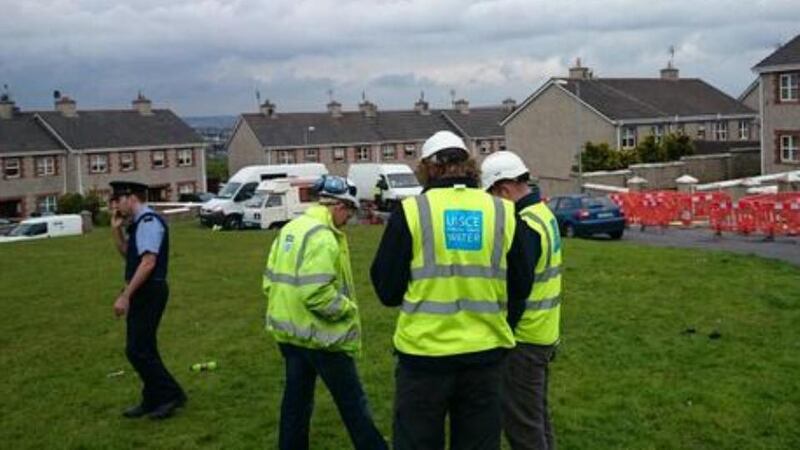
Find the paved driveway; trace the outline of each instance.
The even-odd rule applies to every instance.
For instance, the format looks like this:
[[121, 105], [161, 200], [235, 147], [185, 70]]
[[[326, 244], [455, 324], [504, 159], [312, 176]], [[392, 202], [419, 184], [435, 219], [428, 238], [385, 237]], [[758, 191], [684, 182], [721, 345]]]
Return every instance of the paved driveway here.
[[649, 229], [640, 232], [637, 226], [627, 230], [622, 240], [642, 244], [658, 246], [720, 250], [738, 253], [758, 255], [762, 257], [781, 260], [800, 266], [800, 237], [776, 237], [774, 241], [765, 241], [764, 236], [744, 236], [726, 233], [719, 237], [707, 229], [669, 229], [665, 230]]

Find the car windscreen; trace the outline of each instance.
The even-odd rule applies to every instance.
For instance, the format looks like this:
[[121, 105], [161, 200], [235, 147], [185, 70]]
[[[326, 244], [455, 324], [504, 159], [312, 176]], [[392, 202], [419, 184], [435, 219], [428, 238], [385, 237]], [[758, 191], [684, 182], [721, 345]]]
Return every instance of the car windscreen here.
[[236, 193], [239, 189], [242, 184], [233, 182], [231, 183], [227, 183], [224, 188], [220, 192], [217, 197], [223, 199], [229, 199], [233, 198]]
[[48, 233], [47, 232], [47, 223], [34, 223], [32, 224], [21, 224], [14, 229], [9, 233], [9, 236], [34, 236]]
[[584, 208], [613, 208], [617, 206], [607, 197], [585, 197], [581, 199], [581, 206]]
[[415, 175], [411, 173], [405, 173], [401, 174], [391, 174], [387, 175], [391, 188], [411, 188], [420, 186], [420, 185]]

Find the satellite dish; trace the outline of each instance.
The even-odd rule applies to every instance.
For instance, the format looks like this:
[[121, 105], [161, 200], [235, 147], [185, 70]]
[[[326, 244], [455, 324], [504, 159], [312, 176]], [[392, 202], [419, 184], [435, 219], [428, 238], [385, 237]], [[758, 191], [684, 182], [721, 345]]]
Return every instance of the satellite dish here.
[[58, 90], [54, 90], [53, 93], [53, 98], [57, 100], [61, 98], [61, 92]]

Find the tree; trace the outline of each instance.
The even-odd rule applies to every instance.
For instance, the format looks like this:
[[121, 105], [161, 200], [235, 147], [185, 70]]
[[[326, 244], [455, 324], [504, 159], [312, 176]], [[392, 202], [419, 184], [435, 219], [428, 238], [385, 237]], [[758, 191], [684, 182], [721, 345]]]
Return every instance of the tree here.
[[606, 143], [595, 144], [587, 142], [582, 153], [582, 166], [583, 170], [588, 172], [604, 170], [615, 170], [623, 167], [619, 152], [613, 149]]
[[685, 134], [677, 134], [671, 133], [664, 137], [663, 146], [668, 160], [673, 161], [679, 160], [682, 156], [688, 156], [694, 154], [694, 145], [690, 137]]
[[653, 163], [662, 162], [667, 161], [666, 152], [662, 145], [656, 142], [655, 137], [651, 135], [642, 140], [636, 147], [636, 151], [639, 160], [643, 163]]

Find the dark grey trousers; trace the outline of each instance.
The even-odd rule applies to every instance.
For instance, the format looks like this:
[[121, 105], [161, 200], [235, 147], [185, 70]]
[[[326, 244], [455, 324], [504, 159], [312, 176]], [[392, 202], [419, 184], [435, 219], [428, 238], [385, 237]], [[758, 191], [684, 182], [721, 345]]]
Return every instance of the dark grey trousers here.
[[509, 352], [505, 362], [503, 389], [503, 426], [507, 440], [514, 450], [555, 450], [554, 434], [549, 415], [547, 397], [549, 374], [548, 366], [555, 354], [555, 346], [546, 346], [518, 343], [516, 347]]

